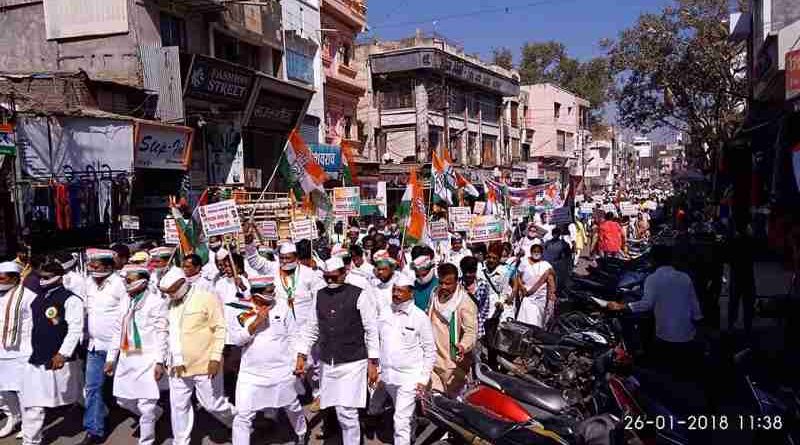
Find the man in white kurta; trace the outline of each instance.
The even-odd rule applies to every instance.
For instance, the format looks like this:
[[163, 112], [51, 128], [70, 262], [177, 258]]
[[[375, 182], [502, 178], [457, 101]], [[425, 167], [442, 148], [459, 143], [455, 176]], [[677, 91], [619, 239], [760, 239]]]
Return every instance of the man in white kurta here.
[[0, 336], [0, 382], [0, 409], [6, 414], [6, 423], [0, 431], [0, 437], [5, 437], [11, 434], [22, 420], [22, 413], [20, 405], [19, 394], [22, 389], [24, 371], [31, 351], [31, 339], [32, 319], [30, 305], [36, 295], [22, 285], [21, 278], [22, 268], [16, 263], [11, 261], [0, 263]]
[[98, 443], [103, 442], [106, 436], [105, 423], [108, 410], [104, 402], [103, 390], [105, 379], [104, 369], [108, 350], [113, 347], [113, 339], [119, 335], [119, 319], [127, 308], [128, 298], [123, 279], [114, 272], [113, 252], [105, 249], [87, 249], [87, 256], [89, 260], [89, 277], [86, 281], [86, 302], [88, 343], [87, 347], [85, 391], [86, 405], [83, 424], [87, 434], [86, 441]]
[[446, 251], [442, 262], [448, 262], [457, 266], [460, 264], [461, 259], [467, 256], [472, 256], [472, 252], [463, 246], [463, 239], [460, 234], [456, 233], [450, 234], [450, 247]]
[[303, 444], [308, 429], [302, 407], [298, 401], [297, 380], [293, 373], [294, 369], [293, 355], [288, 353], [297, 334], [295, 327], [295, 320], [286, 301], [275, 299], [274, 277], [254, 277], [251, 281], [251, 300], [254, 308], [242, 313], [238, 318], [241, 324], [232, 330], [231, 337], [235, 343], [243, 348], [236, 388], [236, 399], [237, 407], [233, 425], [233, 445], [246, 445], [250, 443], [253, 419], [259, 411], [283, 408], [297, 437], [297, 443]]
[[156, 423], [164, 412], [157, 404], [160, 397], [161, 383], [165, 384], [165, 366], [167, 355], [167, 338], [168, 334], [167, 301], [161, 298], [160, 292], [154, 290], [149, 285], [149, 273], [146, 268], [134, 265], [125, 265], [122, 270], [126, 283], [126, 289], [130, 299], [127, 310], [120, 319], [119, 335], [115, 338], [107, 355], [105, 371], [107, 375], [114, 375], [113, 394], [121, 407], [139, 416], [139, 445], [150, 445], [155, 443]]
[[414, 278], [401, 273], [393, 287], [391, 310], [381, 314], [378, 323], [381, 349], [380, 364], [381, 379], [394, 403], [394, 445], [410, 445], [413, 430], [412, 422], [417, 394], [421, 393], [429, 384], [436, 357], [436, 349], [429, 317], [414, 304], [413, 293]]
[[63, 267], [58, 263], [52, 262], [44, 265], [39, 272], [40, 280], [47, 284], [35, 298], [31, 304], [32, 325], [31, 336], [31, 353], [24, 371], [21, 398], [23, 410], [23, 445], [37, 445], [41, 443], [46, 408], [58, 407], [78, 402], [81, 397], [82, 368], [81, 363], [77, 358], [76, 350], [84, 330], [84, 306], [80, 298], [64, 288], [61, 280], [64, 274]]
[[[219, 273], [214, 284], [214, 294], [219, 298], [224, 310], [228, 331], [225, 343], [226, 347], [234, 344], [230, 337], [230, 330], [238, 323], [236, 318], [241, 311], [237, 306], [249, 296], [249, 282], [244, 276], [238, 273], [234, 267], [232, 254], [228, 250], [223, 248], [216, 252], [216, 262]], [[230, 347], [225, 355], [231, 354]]]
[[397, 263], [386, 250], [375, 251], [373, 258], [375, 270], [374, 274], [370, 281], [371, 287], [371, 297], [375, 300], [372, 300], [378, 315], [389, 309], [392, 299], [392, 289], [398, 274], [396, 271]]
[[314, 344], [318, 342], [321, 365], [320, 408], [334, 407], [342, 430], [343, 445], [359, 445], [361, 438], [360, 426], [358, 419], [358, 409], [366, 407], [367, 393], [367, 384], [377, 384], [378, 376], [379, 342], [372, 300], [357, 287], [344, 283], [346, 274], [344, 265], [340, 258], [331, 258], [325, 263], [324, 276], [327, 286], [317, 292], [313, 317], [304, 327], [297, 348], [296, 373], [300, 374], [304, 372], [306, 358]]

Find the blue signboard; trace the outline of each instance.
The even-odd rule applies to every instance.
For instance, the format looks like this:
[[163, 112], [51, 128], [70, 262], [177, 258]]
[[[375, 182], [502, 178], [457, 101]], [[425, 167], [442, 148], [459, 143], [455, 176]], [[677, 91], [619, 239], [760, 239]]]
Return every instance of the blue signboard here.
[[341, 170], [341, 151], [339, 146], [313, 143], [308, 143], [309, 146], [314, 156], [319, 164], [324, 170], [330, 179], [338, 181]]

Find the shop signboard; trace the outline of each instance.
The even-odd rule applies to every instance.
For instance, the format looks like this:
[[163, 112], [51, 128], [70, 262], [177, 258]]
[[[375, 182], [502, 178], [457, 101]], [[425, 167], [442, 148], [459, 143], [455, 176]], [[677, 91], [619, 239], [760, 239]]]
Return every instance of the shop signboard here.
[[538, 163], [534, 162], [529, 162], [526, 166], [526, 175], [527, 179], [539, 179], [539, 174]]
[[241, 231], [241, 223], [235, 201], [230, 199], [199, 207], [199, 213], [206, 237], [222, 235]]
[[265, 240], [279, 240], [277, 221], [269, 220], [259, 222], [258, 226], [261, 237]]
[[154, 123], [137, 122], [134, 129], [135, 139], [134, 166], [138, 168], [174, 170], [187, 170], [189, 166], [193, 136], [193, 129], [188, 127], [163, 125]]
[[175, 220], [172, 218], [165, 218], [164, 221], [164, 240], [166, 245], [178, 245], [180, 241]]
[[259, 92], [247, 125], [257, 127], [264, 130], [270, 130], [283, 132], [287, 132], [295, 127], [304, 109], [305, 100], [294, 97], [281, 95], [268, 89], [262, 88]]
[[138, 216], [130, 215], [121, 215], [120, 217], [121, 225], [122, 229], [127, 230], [140, 230], [140, 220]]
[[185, 96], [215, 102], [221, 102], [244, 107], [251, 94], [256, 74], [253, 70], [217, 59], [197, 54], [193, 58], [184, 91]]
[[341, 150], [339, 146], [325, 144], [309, 143], [309, 146], [318, 164], [320, 165], [331, 180], [338, 180], [341, 169]]
[[0, 124], [0, 155], [16, 156], [16, 143], [14, 130], [12, 125], [8, 124]]
[[449, 239], [449, 235], [447, 225], [447, 221], [443, 220], [435, 221], [429, 223], [428, 228], [429, 234], [429, 238], [433, 241], [445, 241]]
[[494, 241], [503, 241], [504, 226], [504, 222], [493, 215], [477, 215], [472, 218], [468, 234], [468, 241], [471, 243], [486, 243]]
[[449, 223], [452, 230], [459, 232], [468, 230], [472, 215], [469, 207], [449, 207], [448, 214]]
[[785, 71], [786, 83], [785, 87], [786, 93], [786, 100], [792, 100], [800, 97], [800, 49], [787, 52], [785, 58]]
[[290, 232], [292, 237], [292, 241], [296, 243], [302, 240], [313, 240], [318, 238], [315, 221], [312, 219], [305, 219], [303, 220], [294, 221], [290, 223]]
[[342, 217], [359, 216], [360, 212], [360, 187], [338, 187], [333, 189], [333, 213], [338, 217]]

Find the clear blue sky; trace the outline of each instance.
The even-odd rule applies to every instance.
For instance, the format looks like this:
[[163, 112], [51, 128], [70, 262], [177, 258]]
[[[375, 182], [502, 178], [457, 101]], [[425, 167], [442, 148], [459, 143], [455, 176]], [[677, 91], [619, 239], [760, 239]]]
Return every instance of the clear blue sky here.
[[[606, 37], [615, 38], [620, 30], [633, 24], [641, 13], [659, 11], [670, 0], [449, 0], [368, 0], [368, 22], [371, 28], [367, 36], [385, 39], [393, 39], [413, 35], [417, 27], [429, 32], [435, 30], [450, 39], [463, 44], [467, 53], [478, 53], [485, 59], [490, 59], [492, 48], [506, 46], [514, 52], [516, 64], [521, 46], [528, 41], [557, 40], [565, 44], [571, 56], [583, 59], [602, 54], [598, 44], [599, 40]], [[471, 14], [475, 11], [498, 10], [502, 11]], [[461, 17], [446, 18], [457, 15]]]

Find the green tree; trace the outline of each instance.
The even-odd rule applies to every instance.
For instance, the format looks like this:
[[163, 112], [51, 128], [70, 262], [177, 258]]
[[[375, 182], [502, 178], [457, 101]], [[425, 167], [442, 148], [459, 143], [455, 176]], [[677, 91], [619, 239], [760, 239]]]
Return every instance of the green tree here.
[[607, 101], [613, 82], [608, 59], [604, 57], [593, 58], [586, 61], [580, 61], [568, 55], [564, 44], [554, 41], [546, 42], [530, 42], [525, 44], [522, 49], [522, 55], [519, 67], [522, 84], [554, 83], [590, 101], [594, 123], [599, 122], [601, 110]]
[[493, 48], [493, 64], [497, 65], [506, 69], [513, 69], [513, 56], [511, 50], [505, 47], [499, 48]]
[[621, 124], [646, 132], [659, 128], [668, 128], [688, 133], [693, 143], [688, 154], [696, 166], [710, 170], [714, 164], [718, 150], [732, 138], [741, 121], [744, 102], [746, 98], [746, 66], [743, 47], [728, 40], [727, 20], [729, 16], [728, 0], [676, 0], [657, 14], [643, 14], [633, 27], [621, 31], [617, 40], [606, 42], [612, 70], [619, 80], [616, 98]]

